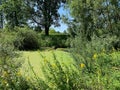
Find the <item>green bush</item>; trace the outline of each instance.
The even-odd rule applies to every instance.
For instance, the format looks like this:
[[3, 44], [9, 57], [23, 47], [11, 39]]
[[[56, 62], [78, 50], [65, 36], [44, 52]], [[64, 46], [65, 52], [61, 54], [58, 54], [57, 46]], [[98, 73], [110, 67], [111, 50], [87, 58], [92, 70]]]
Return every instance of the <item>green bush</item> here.
[[112, 46], [117, 50], [120, 50], [120, 40], [116, 40], [112, 42]]
[[[76, 36], [72, 43], [72, 49], [73, 57], [76, 63], [76, 68], [82, 72], [82, 76], [81, 81], [83, 81], [84, 85], [83, 87], [85, 90], [86, 86], [89, 87], [90, 90], [116, 90], [120, 89], [119, 85], [120, 85], [119, 77], [119, 73], [120, 69], [119, 70], [120, 64], [120, 62], [119, 55], [113, 54], [116, 52], [114, 48], [113, 50], [110, 48], [111, 42], [112, 42], [117, 39], [114, 37], [109, 36], [109, 35], [105, 37], [95, 37], [97, 36], [92, 37], [91, 41], [88, 41], [79, 35], [77, 36]], [[79, 69], [80, 66], [83, 69]], [[81, 78], [81, 75], [80, 76]]]
[[47, 36], [43, 35], [38, 35], [40, 36], [39, 39], [40, 37], [41, 46], [44, 47], [48, 47], [61, 48], [65, 48], [70, 46], [67, 44], [66, 45], [66, 41], [69, 36], [67, 35], [57, 34], [59, 35], [51, 35]]
[[18, 50], [35, 50], [40, 48], [40, 43], [38, 41], [38, 36], [36, 32], [26, 27], [24, 28], [18, 28], [17, 26], [16, 30], [17, 32], [16, 37], [14, 41], [15, 48], [16, 47], [20, 49]]
[[21, 58], [19, 57], [19, 53], [15, 50], [13, 42], [13, 37], [9, 35], [6, 34], [9, 32], [1, 32], [0, 35], [0, 90], [26, 90], [30, 87], [29, 86], [25, 78], [21, 75], [20, 70], [20, 68], [22, 64]]

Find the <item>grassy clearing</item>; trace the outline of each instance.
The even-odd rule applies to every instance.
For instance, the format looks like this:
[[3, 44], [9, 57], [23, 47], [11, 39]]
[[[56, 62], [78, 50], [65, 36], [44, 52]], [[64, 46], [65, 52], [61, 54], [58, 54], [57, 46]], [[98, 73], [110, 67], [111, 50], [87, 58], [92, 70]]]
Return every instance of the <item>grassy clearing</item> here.
[[73, 64], [73, 60], [69, 53], [67, 52], [56, 50], [52, 50], [48, 51], [25, 51], [21, 52], [24, 54], [22, 54], [24, 59], [25, 59], [25, 61], [23, 65], [21, 70], [23, 74], [27, 75], [28, 76], [33, 76], [33, 72], [31, 71], [29, 66], [28, 61], [29, 60], [33, 68], [33, 69], [39, 77], [43, 78], [44, 77], [41, 69], [41, 64], [47, 60], [48, 61], [49, 61], [54, 64], [54, 59], [53, 61], [54, 57], [53, 59], [53, 53], [54, 53], [57, 59], [62, 64], [63, 63], [68, 66], [72, 64]]
[[[83, 86], [89, 88], [96, 88], [96, 90], [107, 90], [103, 87], [113, 88], [110, 90], [119, 90], [111, 87], [114, 87], [119, 88], [120, 83], [118, 79], [120, 72], [119, 74], [120, 69], [119, 68], [119, 64], [120, 52], [115, 52], [115, 51], [110, 54], [101, 53], [97, 55], [96, 59], [94, 59], [94, 60], [91, 67], [88, 68], [91, 68], [93, 71], [93, 73], [88, 73], [86, 66], [84, 63], [76, 63], [76, 65], [81, 66], [77, 68], [71, 67], [73, 65], [74, 61], [71, 56], [70, 53], [58, 50], [53, 50], [47, 51], [47, 50], [45, 51], [23, 51], [23, 56], [25, 60], [25, 64], [24, 62], [22, 69], [21, 67], [22, 74], [26, 75], [25, 78], [31, 78], [27, 81], [31, 81], [37, 85], [38, 85], [37, 87], [39, 88], [39, 84], [43, 86], [44, 85], [48, 85], [50, 89], [51, 88], [63, 88], [60, 90], [63, 90], [64, 86], [67, 88], [74, 87], [74, 84], [76, 84], [76, 88], [84, 88], [82, 87]], [[28, 63], [28, 59], [30, 62], [32, 67], [35, 72], [40, 78], [39, 80], [37, 80], [32, 71]], [[108, 81], [109, 82], [113, 80], [112, 84], [108, 85]], [[55, 62], [56, 59], [59, 63], [60, 61], [60, 65]], [[66, 66], [70, 68], [64, 68], [63, 66], [63, 62], [65, 67]], [[55, 60], [53, 53], [54, 55], [55, 53], [56, 58]], [[41, 83], [43, 82], [40, 79], [42, 79], [45, 83]], [[46, 63], [47, 60], [50, 63]], [[32, 79], [35, 79], [35, 82], [33, 82], [34, 80]], [[45, 72], [41, 71], [44, 70], [45, 70]], [[99, 88], [103, 88], [103, 89], [99, 89]], [[78, 85], [82, 85], [82, 86], [80, 86]], [[54, 65], [56, 66], [51, 66]], [[62, 71], [61, 69], [62, 66]], [[75, 89], [78, 90], [80, 89]], [[71, 85], [72, 83], [72, 87]], [[92, 61], [92, 58], [91, 59]], [[81, 82], [82, 81], [84, 82]], [[91, 82], [92, 81], [94, 82]]]
[[[29, 60], [31, 64], [33, 68], [33, 69], [37, 75], [41, 77], [41, 78], [44, 77], [44, 76], [41, 69], [41, 64], [43, 64], [43, 62], [47, 61], [45, 60], [49, 61], [54, 64], [53, 55], [54, 54], [56, 55], [57, 61], [58, 59], [61, 64], [63, 63], [68, 66], [74, 63], [74, 62], [70, 54], [70, 53], [58, 50], [51, 50], [49, 51], [23, 51], [22, 54], [23, 58], [25, 61], [22, 67], [21, 72], [25, 75], [29, 76], [33, 76], [33, 73], [30, 69], [30, 67], [28, 63]], [[113, 57], [113, 58], [117, 58], [120, 57], [120, 52], [115, 52], [111, 54]]]

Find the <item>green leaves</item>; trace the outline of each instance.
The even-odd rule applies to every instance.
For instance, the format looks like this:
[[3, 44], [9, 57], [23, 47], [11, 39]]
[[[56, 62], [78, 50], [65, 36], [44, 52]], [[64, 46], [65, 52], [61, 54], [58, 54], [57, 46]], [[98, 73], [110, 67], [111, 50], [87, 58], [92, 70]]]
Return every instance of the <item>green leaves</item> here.
[[59, 18], [60, 16], [58, 12], [59, 7], [60, 7], [62, 2], [64, 2], [64, 0], [41, 0], [37, 1], [39, 0], [36, 0], [32, 1], [34, 0], [29, 0], [29, 1], [27, 0], [28, 4], [27, 2], [27, 4], [30, 10], [31, 10], [33, 11], [28, 13], [31, 14], [31, 20], [35, 23], [42, 28], [46, 29], [45, 30], [45, 34], [48, 35], [49, 35], [49, 29], [51, 25], [59, 25], [58, 22], [60, 18]]
[[[98, 30], [104, 30], [104, 33], [102, 34], [113, 34], [119, 37], [120, 36], [116, 33], [118, 33], [119, 28], [118, 26], [114, 27], [114, 25], [118, 25], [118, 24], [120, 21], [119, 15], [120, 7], [119, 5], [120, 1], [118, 0], [74, 0], [70, 1], [72, 0], [67, 0], [68, 4], [68, 8], [70, 8], [70, 13], [72, 16], [76, 21], [74, 21], [73, 22], [74, 25], [74, 22], [76, 22], [76, 26], [78, 27], [79, 25], [79, 30], [81, 34], [82, 32], [83, 37], [85, 37], [89, 40], [91, 40], [91, 35], [92, 37], [94, 33], [95, 35]], [[98, 36], [100, 36], [99, 34]]]
[[25, 7], [26, 9], [24, 2], [24, 0], [5, 0], [7, 1], [3, 1], [1, 6], [0, 7], [1, 10], [3, 11], [4, 15], [5, 18], [4, 18], [6, 21], [7, 25], [5, 25], [11, 28], [14, 28], [16, 26], [21, 26], [26, 23], [27, 17], [26, 19]]

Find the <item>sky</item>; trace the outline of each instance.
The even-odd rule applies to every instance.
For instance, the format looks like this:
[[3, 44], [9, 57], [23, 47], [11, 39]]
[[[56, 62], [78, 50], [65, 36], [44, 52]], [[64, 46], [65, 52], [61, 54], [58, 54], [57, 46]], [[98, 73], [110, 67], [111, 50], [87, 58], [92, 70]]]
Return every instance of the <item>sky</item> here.
[[[68, 27], [66, 24], [61, 21], [60, 22], [60, 26], [58, 27], [51, 26], [51, 28], [53, 28], [57, 31], [62, 32], [66, 31]], [[58, 14], [59, 12], [60, 16], [65, 15], [67, 15], [68, 11], [66, 10], [62, 7], [58, 10]]]

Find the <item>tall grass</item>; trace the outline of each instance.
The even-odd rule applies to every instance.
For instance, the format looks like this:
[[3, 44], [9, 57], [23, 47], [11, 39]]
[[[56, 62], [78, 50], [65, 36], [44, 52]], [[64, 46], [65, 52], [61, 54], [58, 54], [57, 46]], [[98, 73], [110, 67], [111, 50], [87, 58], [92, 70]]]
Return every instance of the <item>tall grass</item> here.
[[[35, 84], [37, 89], [40, 90], [77, 90], [119, 90], [120, 87], [118, 86], [120, 85], [119, 78], [119, 70], [120, 72], [119, 66], [120, 68], [119, 55], [120, 55], [118, 52], [106, 53], [106, 51], [104, 51], [98, 54], [93, 54], [93, 56], [89, 59], [92, 59], [92, 65], [89, 67], [88, 68], [84, 62], [77, 62], [72, 64], [68, 66], [63, 63], [60, 63], [58, 59], [56, 57], [55, 53], [53, 53], [53, 58], [54, 56], [52, 63], [50, 60], [46, 59], [46, 57], [42, 55], [40, 56], [44, 59], [43, 60], [40, 65], [41, 65], [42, 70], [44, 77], [44, 79], [39, 77], [35, 71], [33, 70], [32, 65], [29, 61], [29, 65], [32, 70], [34, 74], [34, 84]], [[91, 71], [87, 70], [90, 69]]]
[[26, 90], [30, 87], [29, 86], [27, 83], [26, 79], [21, 75], [20, 68], [22, 64], [21, 60], [17, 58], [19, 57], [18, 52], [17, 54], [14, 48], [14, 46], [12, 42], [11, 36], [4, 35], [3, 33], [1, 34], [0, 32], [0, 90]]

